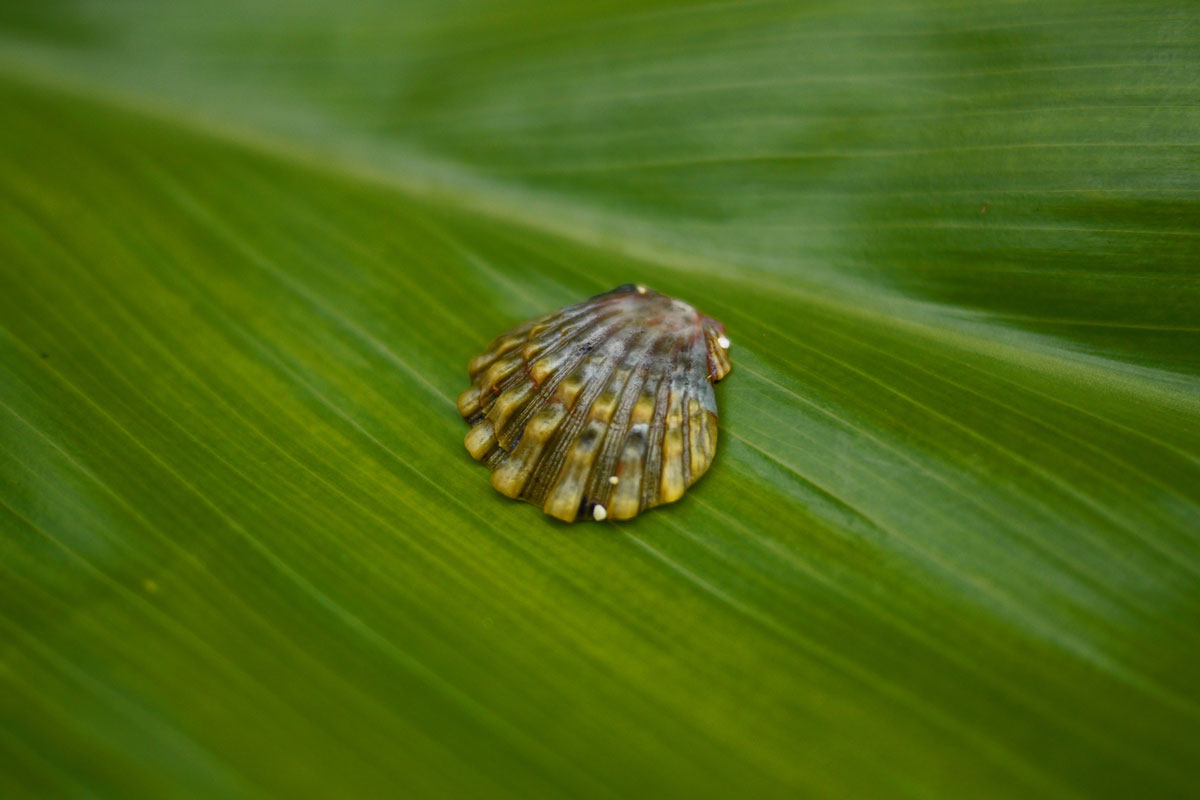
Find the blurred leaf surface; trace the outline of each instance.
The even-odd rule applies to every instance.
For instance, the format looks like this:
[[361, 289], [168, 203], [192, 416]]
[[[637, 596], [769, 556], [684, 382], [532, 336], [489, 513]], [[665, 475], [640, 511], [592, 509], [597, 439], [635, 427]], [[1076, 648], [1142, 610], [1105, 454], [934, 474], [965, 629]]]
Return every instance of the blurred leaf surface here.
[[[1200, 30], [1193, 7], [1150, 3], [841, 4], [503, 3], [56, 3], [0, 5], [0, 725], [2, 795], [214, 796], [403, 794], [477, 796], [1195, 796], [1200, 755], [1200, 226]], [[461, 445], [464, 428], [453, 407], [469, 357], [509, 324], [633, 279], [688, 300], [728, 326], [736, 368], [718, 390], [723, 426], [716, 466], [681, 502], [623, 526], [561, 526], [497, 495]]]

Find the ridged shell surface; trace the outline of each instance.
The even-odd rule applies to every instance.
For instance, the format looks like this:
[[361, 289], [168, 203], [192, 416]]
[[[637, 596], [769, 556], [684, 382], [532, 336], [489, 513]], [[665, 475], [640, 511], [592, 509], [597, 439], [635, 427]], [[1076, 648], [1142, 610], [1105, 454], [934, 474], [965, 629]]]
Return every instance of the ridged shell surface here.
[[569, 523], [578, 517], [628, 519], [648, 508], [677, 500], [710, 466], [716, 451], [718, 414], [712, 385], [731, 370], [724, 327], [687, 304], [641, 286], [629, 284], [524, 323], [501, 335], [468, 365], [472, 384], [458, 399], [458, 410], [471, 426], [465, 441], [469, 453], [492, 469], [492, 484], [500, 493], [541, 506], [546, 513]]

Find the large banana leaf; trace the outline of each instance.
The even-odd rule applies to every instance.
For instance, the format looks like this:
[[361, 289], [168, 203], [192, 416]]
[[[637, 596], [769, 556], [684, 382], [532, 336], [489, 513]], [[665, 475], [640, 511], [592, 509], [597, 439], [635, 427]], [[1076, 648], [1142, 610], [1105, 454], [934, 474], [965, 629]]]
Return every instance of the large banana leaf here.
[[[11, 0], [0, 8], [0, 796], [220, 796], [1196, 796], [1200, 787], [1200, 84], [1200, 17], [1193, 3], [631, 3], [270, 3]], [[623, 525], [562, 525], [498, 495], [464, 449], [453, 397], [466, 386], [465, 362], [505, 326], [630, 280], [685, 298], [728, 326], [735, 371], [718, 388], [722, 430], [715, 467], [682, 501]]]

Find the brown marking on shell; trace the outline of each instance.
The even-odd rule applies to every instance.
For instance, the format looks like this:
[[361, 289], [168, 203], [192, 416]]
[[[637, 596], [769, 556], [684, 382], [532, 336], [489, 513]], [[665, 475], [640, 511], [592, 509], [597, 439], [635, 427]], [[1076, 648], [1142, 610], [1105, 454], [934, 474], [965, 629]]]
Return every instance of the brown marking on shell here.
[[500, 335], [467, 366], [473, 384], [457, 398], [458, 411], [472, 426], [464, 441], [470, 454], [492, 468], [492, 484], [500, 493], [540, 506], [547, 513], [570, 523], [582, 512], [597, 519], [629, 519], [648, 508], [675, 501], [710, 467], [716, 450], [717, 410], [712, 385], [730, 373], [729, 342], [722, 325], [683, 302], [640, 286], [629, 284], [526, 322]]

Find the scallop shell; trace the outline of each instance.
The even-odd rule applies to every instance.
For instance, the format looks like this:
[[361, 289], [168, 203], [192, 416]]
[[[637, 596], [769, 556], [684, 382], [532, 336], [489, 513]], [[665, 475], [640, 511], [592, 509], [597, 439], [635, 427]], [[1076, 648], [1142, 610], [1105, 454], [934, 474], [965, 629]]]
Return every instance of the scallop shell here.
[[630, 519], [645, 509], [674, 501], [709, 468], [715, 454], [718, 416], [712, 385], [731, 371], [724, 326], [681, 301], [637, 285], [629, 284], [526, 322], [501, 335], [468, 365], [472, 386], [457, 398], [459, 412], [472, 427], [464, 440], [469, 453], [492, 469], [492, 485], [501, 493], [540, 506], [549, 515], [570, 522], [582, 514], [597, 519]]

